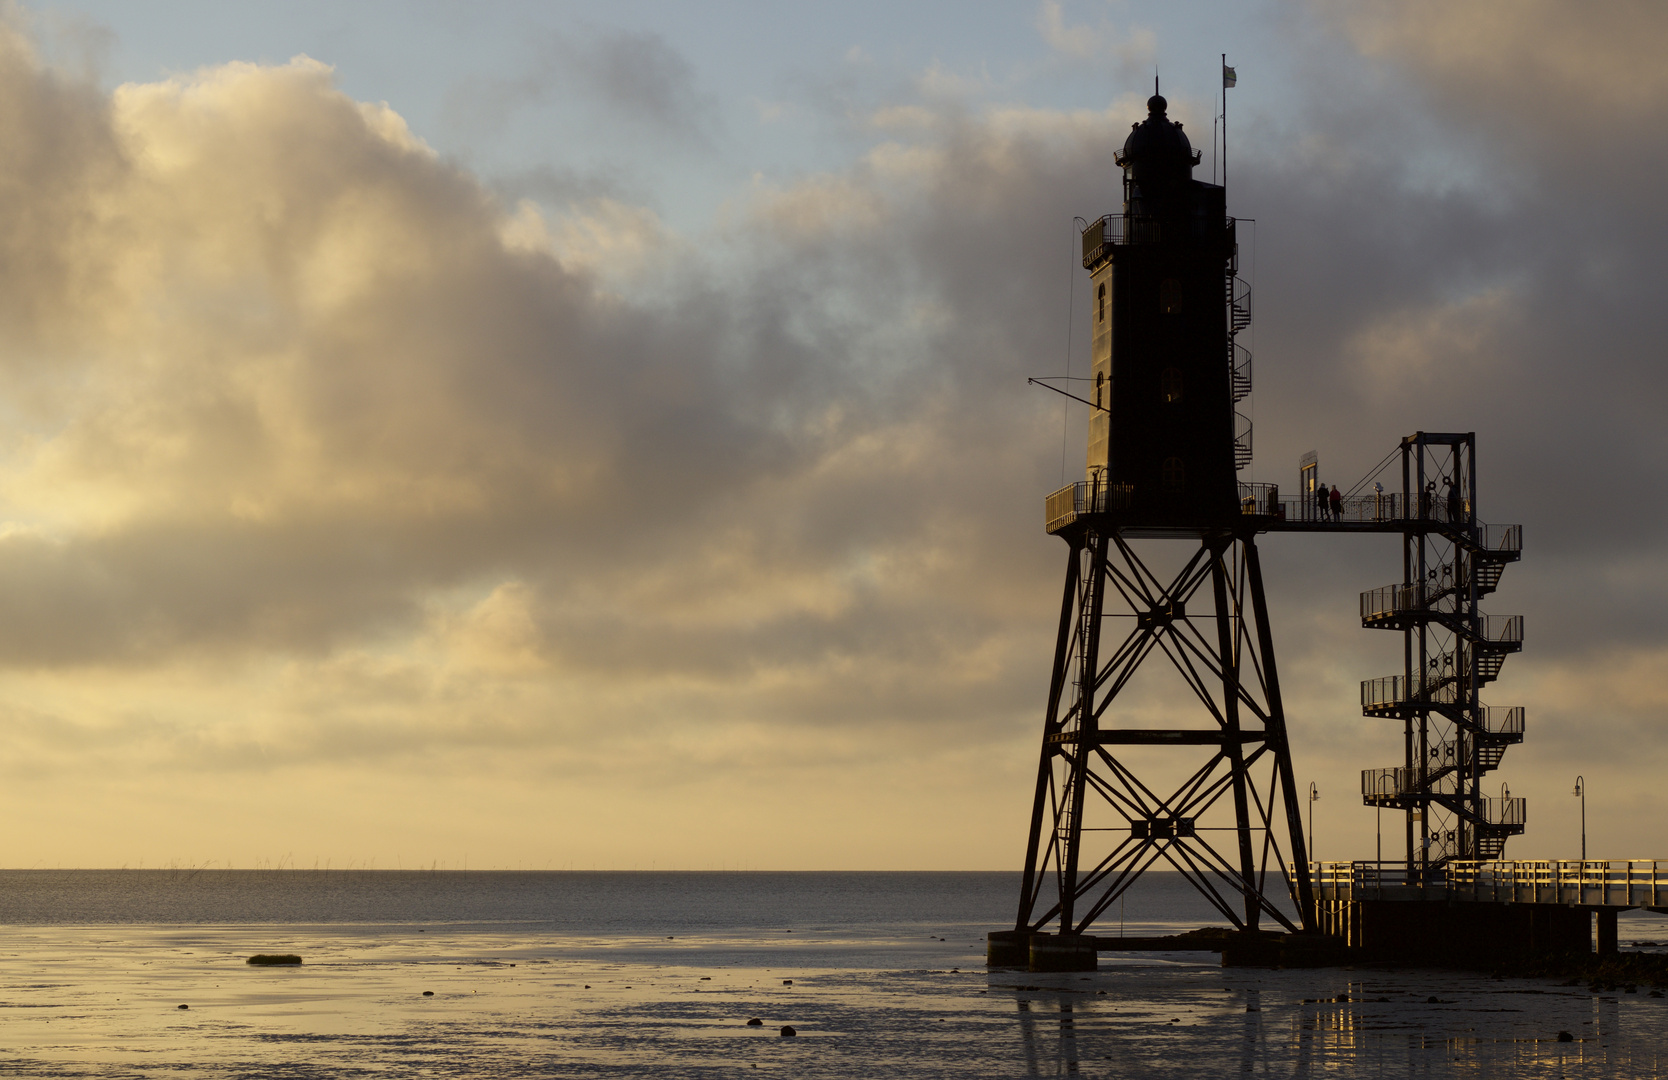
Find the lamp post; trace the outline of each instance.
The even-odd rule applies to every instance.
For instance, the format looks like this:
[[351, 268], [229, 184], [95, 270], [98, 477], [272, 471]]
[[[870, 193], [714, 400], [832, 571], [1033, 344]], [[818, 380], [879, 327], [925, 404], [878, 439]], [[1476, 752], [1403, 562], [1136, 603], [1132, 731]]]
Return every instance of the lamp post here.
[[1309, 855], [1319, 871], [1319, 861], [1315, 853], [1314, 837], [1315, 837], [1313, 817], [1313, 804], [1320, 797], [1315, 782], [1311, 781], [1308, 793], [1309, 825]]
[[1578, 774], [1572, 794], [1581, 799], [1581, 859], [1584, 865], [1586, 859], [1585, 812], [1585, 795], [1584, 778]]

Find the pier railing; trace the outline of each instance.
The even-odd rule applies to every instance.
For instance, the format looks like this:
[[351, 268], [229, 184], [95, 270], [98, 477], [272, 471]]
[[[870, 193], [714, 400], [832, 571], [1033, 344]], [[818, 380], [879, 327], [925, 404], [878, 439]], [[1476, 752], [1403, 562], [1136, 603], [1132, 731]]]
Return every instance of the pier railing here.
[[1441, 866], [1426, 868], [1401, 861], [1311, 862], [1312, 882], [1325, 900], [1432, 900], [1554, 904], [1579, 907], [1668, 908], [1668, 860], [1524, 860], [1508, 861], [1452, 860]]
[[1483, 901], [1567, 903], [1585, 906], [1657, 907], [1668, 906], [1668, 860], [1520, 860], [1516, 861], [1456, 861], [1449, 866], [1448, 881], [1452, 898]]

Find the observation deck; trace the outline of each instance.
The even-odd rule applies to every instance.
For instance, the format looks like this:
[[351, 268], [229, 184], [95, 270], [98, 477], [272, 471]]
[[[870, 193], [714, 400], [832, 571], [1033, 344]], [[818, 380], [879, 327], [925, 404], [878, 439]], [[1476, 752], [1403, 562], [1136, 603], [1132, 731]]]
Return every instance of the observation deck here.
[[1462, 505], [1456, 515], [1442, 497], [1408, 498], [1397, 492], [1343, 498], [1337, 515], [1321, 514], [1315, 501], [1294, 497], [1281, 497], [1275, 484], [1243, 482], [1238, 484], [1239, 518], [1219, 525], [1156, 525], [1143, 523], [1124, 526], [1120, 519], [1132, 505], [1133, 485], [1075, 482], [1050, 493], [1045, 500], [1045, 530], [1055, 535], [1083, 521], [1118, 528], [1131, 538], [1200, 536], [1219, 531], [1369, 533], [1405, 534], [1411, 531], [1443, 532], [1478, 557], [1480, 563], [1479, 576], [1480, 591], [1491, 591], [1501, 577], [1497, 568], [1522, 556], [1522, 529], [1520, 525], [1490, 525], [1470, 520]]

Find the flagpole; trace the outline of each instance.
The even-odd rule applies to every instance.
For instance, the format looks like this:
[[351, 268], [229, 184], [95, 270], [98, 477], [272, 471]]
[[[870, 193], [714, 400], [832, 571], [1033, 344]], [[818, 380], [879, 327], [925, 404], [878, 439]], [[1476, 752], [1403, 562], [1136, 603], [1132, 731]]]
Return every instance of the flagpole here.
[[[1227, 149], [1226, 118], [1226, 79], [1223, 80], [1222, 101], [1222, 184], [1225, 191], [1227, 185]], [[1222, 63], [1224, 75], [1227, 67], [1225, 54], [1222, 54]]]

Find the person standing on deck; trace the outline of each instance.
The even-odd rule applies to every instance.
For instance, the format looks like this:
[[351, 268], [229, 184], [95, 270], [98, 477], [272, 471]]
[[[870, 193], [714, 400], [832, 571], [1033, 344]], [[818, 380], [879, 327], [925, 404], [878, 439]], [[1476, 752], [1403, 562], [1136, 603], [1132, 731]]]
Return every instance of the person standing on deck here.
[[1331, 489], [1329, 499], [1332, 517], [1334, 521], [1341, 521], [1341, 512], [1343, 495], [1340, 490], [1334, 485]]
[[1446, 497], [1448, 522], [1459, 523], [1462, 517], [1462, 510], [1459, 487], [1453, 478], [1448, 478], [1446, 481], [1447, 487]]
[[1328, 512], [1328, 487], [1323, 483], [1318, 483], [1315, 492], [1315, 500], [1317, 520], [1326, 521]]

